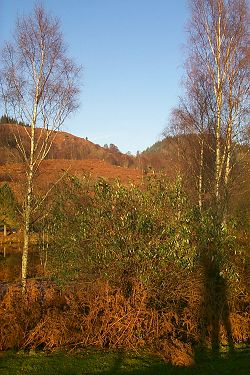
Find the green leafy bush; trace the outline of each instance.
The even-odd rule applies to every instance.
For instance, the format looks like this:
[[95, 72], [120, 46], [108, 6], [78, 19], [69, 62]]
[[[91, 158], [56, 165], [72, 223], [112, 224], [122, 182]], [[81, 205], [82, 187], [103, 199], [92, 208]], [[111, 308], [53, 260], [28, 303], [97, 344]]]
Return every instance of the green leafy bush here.
[[75, 178], [69, 178], [55, 195], [51, 215], [47, 220], [46, 224], [52, 240], [51, 252], [53, 252], [52, 262], [54, 271], [66, 270], [68, 277], [74, 277], [82, 273], [98, 273], [115, 280], [124, 276], [131, 277], [137, 277], [145, 281], [155, 276], [159, 269], [170, 262], [174, 262], [183, 268], [191, 269], [196, 255], [196, 246], [191, 242], [192, 232], [192, 210], [183, 191], [179, 180], [175, 183], [171, 183], [163, 176], [151, 176], [145, 181], [143, 186], [138, 187], [132, 184], [124, 186], [118, 181], [114, 183], [109, 183], [101, 179], [94, 183], [86, 179], [81, 182]]

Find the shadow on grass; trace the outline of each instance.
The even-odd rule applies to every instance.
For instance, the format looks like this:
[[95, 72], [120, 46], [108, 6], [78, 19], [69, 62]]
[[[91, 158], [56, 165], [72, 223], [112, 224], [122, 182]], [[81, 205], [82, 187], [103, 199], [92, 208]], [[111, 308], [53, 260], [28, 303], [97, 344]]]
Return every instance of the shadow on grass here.
[[232, 334], [232, 329], [230, 321], [230, 313], [228, 301], [228, 287], [226, 279], [225, 279], [221, 270], [222, 259], [223, 259], [222, 251], [219, 246], [213, 244], [206, 248], [202, 248], [199, 255], [199, 260], [204, 272], [203, 299], [203, 303], [201, 304], [200, 315], [200, 347], [206, 350], [206, 340], [209, 336], [210, 338], [212, 353], [215, 360], [220, 354], [221, 338], [220, 329], [223, 325], [228, 345], [229, 353], [232, 357], [234, 354], [234, 344]]
[[70, 355], [62, 352], [48, 355], [42, 352], [30, 354], [21, 353], [17, 354], [13, 353], [0, 353], [0, 375], [7, 375], [98, 375], [102, 374], [107, 375], [164, 375], [232, 375], [230, 374], [244, 375], [248, 374], [250, 354], [250, 347], [241, 350], [237, 349], [233, 355], [229, 353], [221, 354], [215, 359], [210, 351], [209, 353], [197, 355], [197, 361], [194, 367], [176, 367], [166, 363], [155, 357], [147, 355], [138, 355], [121, 351], [116, 353], [90, 352], [83, 351], [80, 353]]
[[[245, 375], [249, 372], [250, 351], [250, 347], [242, 349], [238, 349], [232, 353], [227, 347], [228, 351], [224, 353], [217, 353], [215, 358], [213, 351], [201, 352], [196, 352], [196, 362], [194, 366], [190, 367], [177, 367], [159, 360], [154, 357], [138, 357], [138, 362], [134, 365], [138, 368], [134, 368], [131, 362], [131, 358], [127, 357], [124, 353], [117, 353], [117, 357], [114, 361], [112, 368], [102, 374], [109, 375], [113, 374], [121, 375], [119, 374], [130, 375], [205, 375], [235, 375], [233, 374], [241, 375]], [[137, 360], [135, 356], [133, 360]]]
[[106, 373], [106, 375], [118, 374], [122, 373], [120, 372], [123, 367], [126, 357], [126, 355], [123, 349], [121, 349], [116, 353], [112, 366]]

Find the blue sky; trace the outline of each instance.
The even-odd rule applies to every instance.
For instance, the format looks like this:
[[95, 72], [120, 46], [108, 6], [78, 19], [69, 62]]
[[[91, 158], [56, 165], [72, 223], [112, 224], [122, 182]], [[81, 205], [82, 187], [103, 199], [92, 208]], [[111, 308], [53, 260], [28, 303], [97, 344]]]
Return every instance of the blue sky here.
[[[62, 129], [81, 137], [87, 137], [92, 141], [101, 145], [115, 143], [122, 152], [130, 151], [135, 154], [137, 150], [142, 151], [160, 139], [162, 131], [166, 125], [172, 107], [176, 105], [181, 91], [180, 83], [183, 72], [184, 53], [183, 46], [186, 40], [185, 27], [188, 17], [187, 4], [186, 0], [44, 0], [42, 2], [47, 10], [60, 19], [63, 34], [69, 50], [69, 54], [83, 67], [83, 83], [81, 95], [81, 108], [66, 121]], [[16, 16], [30, 13], [34, 5], [32, 0], [0, 0], [0, 48], [5, 40], [10, 40], [14, 29]]]

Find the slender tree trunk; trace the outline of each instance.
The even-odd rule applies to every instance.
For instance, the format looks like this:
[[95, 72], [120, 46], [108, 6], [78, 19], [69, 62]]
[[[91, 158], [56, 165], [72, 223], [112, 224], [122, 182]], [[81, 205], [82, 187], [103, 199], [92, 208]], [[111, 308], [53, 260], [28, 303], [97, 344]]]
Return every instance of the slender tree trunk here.
[[35, 137], [35, 128], [37, 115], [37, 111], [39, 96], [39, 83], [36, 90], [36, 100], [33, 111], [33, 118], [31, 126], [30, 143], [29, 171], [27, 177], [27, 188], [25, 205], [24, 216], [24, 239], [22, 259], [22, 292], [25, 293], [26, 291], [27, 272], [28, 262], [29, 241], [30, 237], [30, 228], [31, 210], [33, 191], [34, 164]]
[[232, 158], [232, 140], [233, 120], [233, 115], [232, 111], [233, 107], [232, 98], [232, 89], [230, 89], [229, 98], [229, 115], [227, 131], [226, 142], [226, 153], [225, 172], [224, 182], [225, 184], [225, 188], [228, 189], [228, 184], [230, 175]]
[[202, 138], [201, 142], [200, 153], [200, 164], [199, 169], [198, 186], [198, 201], [200, 212], [202, 211], [202, 200], [203, 182], [203, 177], [204, 159], [204, 141]]
[[226, 141], [225, 149], [226, 155], [225, 165], [224, 180], [224, 207], [223, 218], [224, 220], [227, 214], [229, 203], [229, 185], [231, 168], [232, 160], [232, 135], [233, 121], [233, 117], [231, 108], [230, 107], [230, 111], [228, 123]]
[[[215, 92], [217, 109], [216, 118], [216, 128], [215, 132], [216, 142], [215, 169], [215, 193], [216, 205], [218, 206], [220, 198], [220, 191], [221, 169], [221, 122], [222, 100], [222, 90], [221, 67], [221, 15], [219, 14], [218, 18], [216, 38], [216, 43], [214, 55], [215, 62], [217, 73], [216, 81], [215, 86]], [[219, 6], [219, 13], [221, 13], [221, 10]]]
[[215, 135], [216, 141], [215, 160], [215, 195], [217, 205], [219, 202], [220, 196], [220, 192], [221, 162], [221, 100], [218, 100], [217, 109], [217, 113], [216, 130]]
[[29, 172], [28, 179], [27, 194], [26, 198], [25, 209], [24, 217], [25, 215], [24, 232], [24, 242], [23, 246], [22, 263], [22, 290], [24, 294], [26, 290], [27, 271], [28, 263], [29, 238], [30, 232], [30, 223], [31, 207], [32, 191], [33, 169], [33, 165]]

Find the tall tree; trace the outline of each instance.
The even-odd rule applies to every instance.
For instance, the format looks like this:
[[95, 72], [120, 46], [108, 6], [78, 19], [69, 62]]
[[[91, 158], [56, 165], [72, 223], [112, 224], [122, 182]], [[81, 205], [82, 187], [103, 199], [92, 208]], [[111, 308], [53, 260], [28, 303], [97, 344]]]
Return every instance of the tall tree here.
[[26, 177], [25, 196], [23, 213], [24, 221], [24, 240], [22, 260], [22, 278], [23, 292], [26, 288], [27, 271], [31, 218], [34, 207], [34, 177], [41, 163], [49, 152], [55, 136], [55, 131], [59, 129], [68, 115], [77, 109], [79, 93], [79, 76], [81, 68], [76, 65], [67, 55], [67, 51], [64, 44], [59, 22], [46, 12], [42, 6], [36, 6], [31, 15], [18, 18], [16, 25], [15, 36], [12, 43], [7, 43], [3, 49], [2, 54], [0, 77], [2, 99], [4, 103], [7, 115], [11, 114], [16, 120], [31, 125], [24, 128], [29, 140], [29, 149], [25, 149], [22, 137], [23, 132], [17, 130], [16, 137], [17, 145], [26, 167]]
[[[230, 183], [233, 167], [233, 157], [235, 144], [242, 140], [247, 127], [249, 88], [249, 68], [247, 56], [249, 56], [249, 35], [248, 31], [249, 15], [247, 4], [245, 0], [190, 0], [191, 16], [189, 26], [188, 61], [186, 67], [186, 78], [185, 83], [186, 95], [181, 102], [182, 122], [189, 130], [199, 135], [200, 141], [200, 167], [203, 168], [202, 159], [204, 155], [202, 149], [204, 142], [204, 133], [209, 134], [209, 142], [208, 146], [214, 155], [212, 190], [214, 194], [216, 205], [222, 217], [225, 213]], [[203, 182], [199, 174], [200, 182]]]
[[186, 147], [190, 152], [187, 158], [186, 150], [180, 147], [180, 153], [183, 154], [183, 159], [190, 164], [188, 173], [189, 181], [191, 176], [198, 193], [198, 202], [201, 211], [203, 204], [203, 197], [211, 188], [212, 179], [211, 172], [214, 159], [214, 147], [213, 124], [214, 102], [213, 94], [211, 92], [209, 82], [201, 66], [194, 64], [192, 59], [189, 59], [186, 64], [186, 76], [184, 81], [185, 93], [180, 99], [178, 107], [172, 110], [171, 119], [171, 132], [177, 135], [184, 135]]
[[211, 92], [213, 96], [214, 110], [213, 117], [215, 145], [214, 192], [217, 204], [221, 203], [223, 191], [227, 191], [232, 165], [233, 141], [238, 140], [241, 135], [241, 122], [246, 110], [246, 99], [249, 93], [249, 71], [246, 62], [246, 55], [249, 44], [248, 27], [249, 16], [246, 0], [191, 0], [190, 40], [191, 52], [192, 57], [206, 75], [206, 80], [209, 84]]

